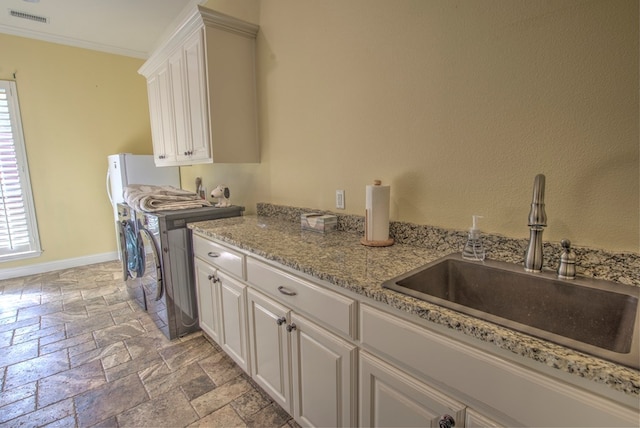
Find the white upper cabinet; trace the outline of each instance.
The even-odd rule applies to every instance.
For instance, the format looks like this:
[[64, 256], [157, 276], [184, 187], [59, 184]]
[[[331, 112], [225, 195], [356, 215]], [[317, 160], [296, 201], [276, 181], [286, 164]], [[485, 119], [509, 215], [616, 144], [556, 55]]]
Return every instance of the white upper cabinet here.
[[138, 71], [147, 79], [149, 104], [155, 162], [157, 166], [176, 166], [203, 163], [259, 163], [259, 143], [258, 139], [255, 65], [255, 39], [260, 27], [198, 6], [190, 17], [178, 27], [174, 34], [157, 49]]

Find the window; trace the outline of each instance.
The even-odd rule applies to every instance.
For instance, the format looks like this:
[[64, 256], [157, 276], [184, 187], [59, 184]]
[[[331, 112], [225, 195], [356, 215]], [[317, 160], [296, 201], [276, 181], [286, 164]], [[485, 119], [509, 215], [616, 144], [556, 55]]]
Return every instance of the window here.
[[25, 146], [23, 135], [15, 82], [0, 80], [0, 261], [12, 260], [38, 256], [41, 252], [29, 178]]

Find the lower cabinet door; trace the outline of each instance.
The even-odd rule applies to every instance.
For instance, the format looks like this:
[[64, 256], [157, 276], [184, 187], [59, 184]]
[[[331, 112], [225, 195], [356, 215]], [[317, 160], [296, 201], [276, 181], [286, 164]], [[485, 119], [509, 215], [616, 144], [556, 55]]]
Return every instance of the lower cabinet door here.
[[361, 351], [360, 356], [360, 415], [359, 422], [361, 427], [439, 427], [440, 420], [449, 416], [458, 427], [464, 426], [465, 418], [465, 405], [450, 398], [427, 385], [368, 353]]
[[286, 327], [289, 323], [289, 309], [270, 298], [248, 287], [247, 294], [247, 301], [249, 328], [249, 345], [251, 360], [251, 375], [255, 382], [268, 392], [271, 397], [282, 407], [292, 414], [292, 410], [290, 378], [290, 342]]
[[222, 331], [220, 344], [227, 353], [241, 368], [248, 373], [250, 369], [248, 355], [245, 303], [245, 292], [246, 286], [238, 281], [218, 271], [217, 276], [219, 278], [220, 290], [221, 322]]
[[218, 283], [213, 281], [216, 274], [216, 269], [210, 265], [195, 258], [195, 271], [196, 287], [199, 316], [199, 325], [203, 331], [219, 344], [221, 344], [220, 335], [219, 302], [219, 290]]
[[355, 426], [357, 421], [356, 402], [357, 384], [355, 380], [357, 359], [357, 348], [353, 345], [295, 313], [291, 313], [291, 322], [287, 327], [291, 334], [292, 344], [292, 373], [294, 416], [297, 422], [303, 426], [326, 427], [348, 427]]

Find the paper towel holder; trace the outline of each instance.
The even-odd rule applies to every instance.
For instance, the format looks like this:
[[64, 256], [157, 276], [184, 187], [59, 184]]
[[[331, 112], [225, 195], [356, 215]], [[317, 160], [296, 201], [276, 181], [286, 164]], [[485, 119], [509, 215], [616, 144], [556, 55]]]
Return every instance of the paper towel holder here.
[[[368, 210], [365, 210], [365, 232], [364, 236], [361, 240], [361, 244], [366, 246], [375, 247], [385, 247], [390, 246], [394, 244], [394, 239], [389, 237], [388, 239], [382, 240], [369, 240], [366, 238], [368, 235], [368, 231], [370, 226], [368, 222], [369, 215]], [[379, 180], [374, 180], [374, 186], [381, 186], [381, 181]]]

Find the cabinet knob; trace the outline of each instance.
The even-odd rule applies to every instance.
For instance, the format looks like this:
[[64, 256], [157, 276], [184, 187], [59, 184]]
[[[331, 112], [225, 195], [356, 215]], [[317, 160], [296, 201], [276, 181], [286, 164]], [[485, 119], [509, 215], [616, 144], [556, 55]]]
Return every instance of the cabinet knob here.
[[286, 323], [286, 319], [285, 317], [281, 317], [276, 320], [277, 324], [277, 325], [281, 326], [282, 324]]
[[287, 332], [293, 332], [291, 331], [296, 330], [297, 326], [296, 327], [295, 323], [288, 324], [286, 328]]
[[213, 281], [213, 283], [220, 282], [220, 280], [216, 275], [212, 274], [209, 274], [207, 278], [211, 281]]
[[296, 296], [297, 294], [296, 292], [288, 290], [284, 286], [280, 286], [277, 288], [280, 293], [289, 296]]
[[439, 428], [450, 428], [455, 427], [455, 421], [453, 417], [449, 415], [446, 414], [441, 416], [438, 422], [438, 424]]

